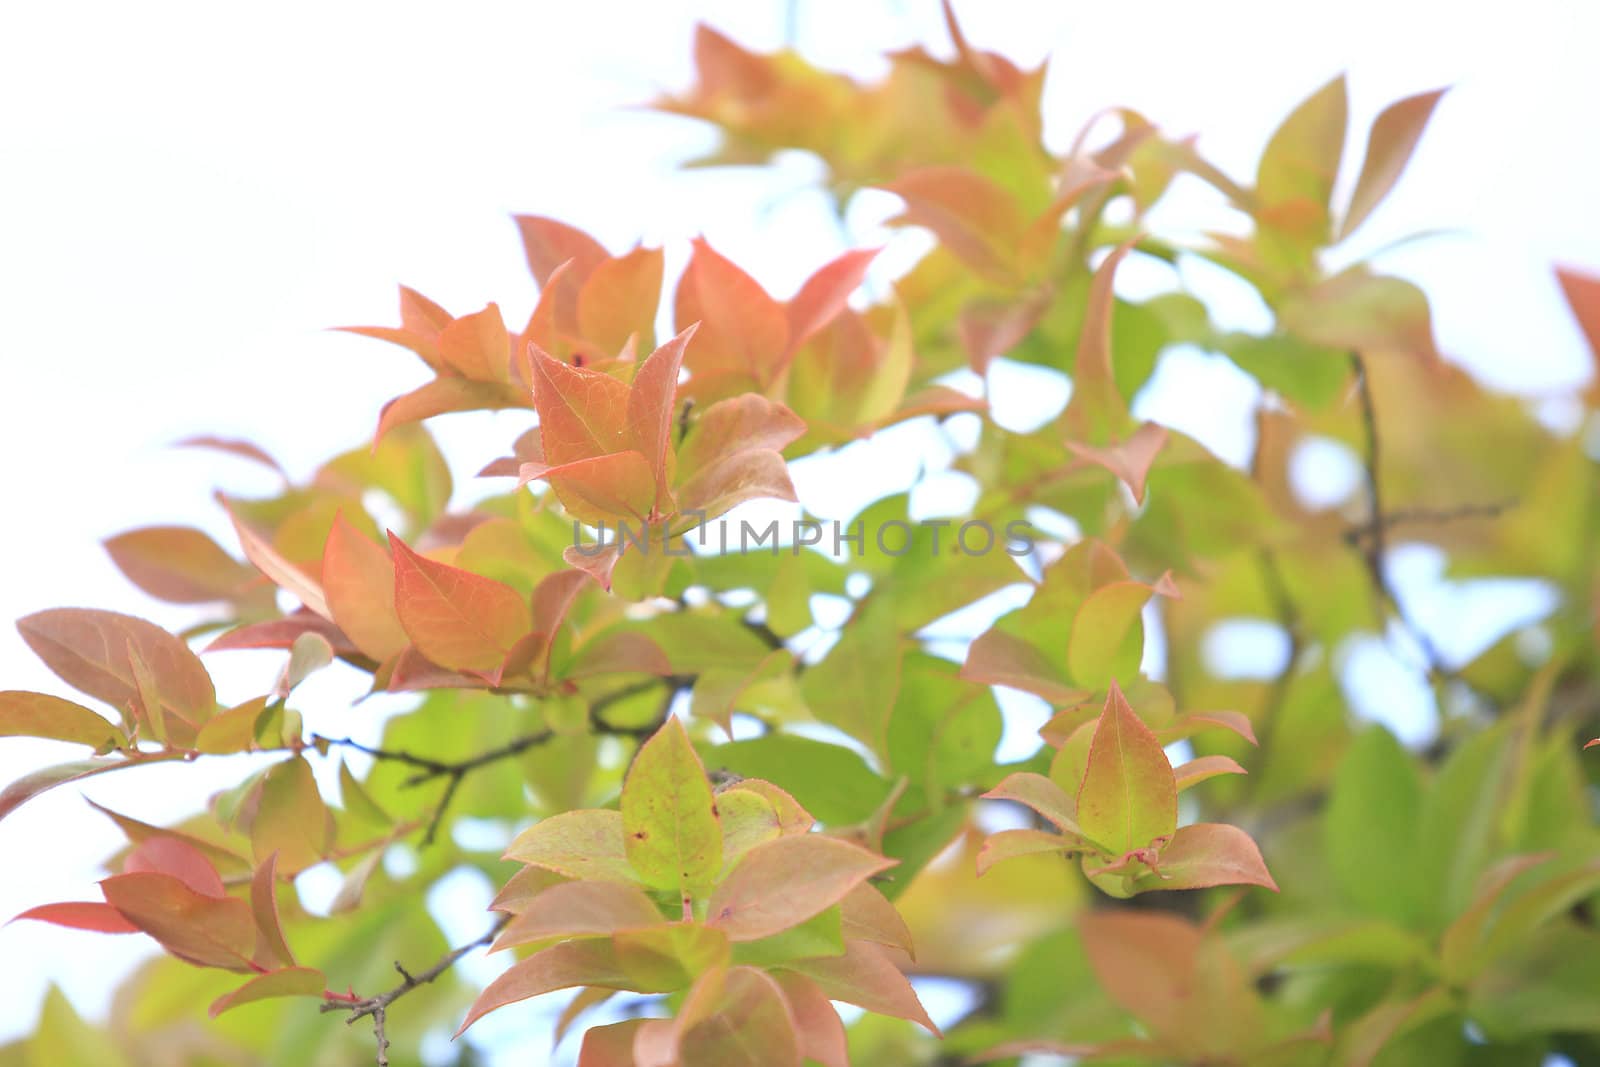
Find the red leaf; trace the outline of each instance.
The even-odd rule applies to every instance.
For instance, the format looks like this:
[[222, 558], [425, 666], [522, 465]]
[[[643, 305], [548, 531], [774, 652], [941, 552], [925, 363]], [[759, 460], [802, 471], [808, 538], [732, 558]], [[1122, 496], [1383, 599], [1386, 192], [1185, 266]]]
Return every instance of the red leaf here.
[[226, 895], [224, 884], [215, 867], [196, 849], [176, 837], [156, 836], [138, 843], [123, 860], [123, 873], [155, 872], [176, 878], [195, 893], [219, 899]]
[[38, 906], [20, 914], [10, 921], [32, 920], [46, 922], [65, 927], [113, 934], [132, 933], [140, 932], [138, 927], [129, 922], [122, 914], [109, 904], [97, 902], [64, 902]]
[[1600, 745], [1600, 738], [1596, 738], [1585, 743], [1584, 749], [1592, 748]]
[[520, 595], [508, 585], [422, 557], [390, 532], [390, 544], [395, 566], [395, 608], [404, 631], [429, 660], [451, 670], [490, 671], [502, 665], [512, 647], [530, 628], [529, 608]]

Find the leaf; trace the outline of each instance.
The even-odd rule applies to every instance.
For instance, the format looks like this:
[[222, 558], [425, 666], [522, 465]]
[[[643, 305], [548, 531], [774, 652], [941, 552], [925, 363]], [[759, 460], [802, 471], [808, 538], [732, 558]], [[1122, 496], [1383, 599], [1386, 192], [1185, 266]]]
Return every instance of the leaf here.
[[381, 663], [396, 655], [411, 642], [401, 623], [395, 607], [395, 566], [388, 553], [345, 520], [342, 512], [336, 515], [323, 552], [321, 581], [333, 619], [362, 653]]
[[902, 221], [929, 229], [945, 247], [986, 280], [1002, 285], [1014, 285], [1021, 281], [1019, 255], [1028, 223], [1015, 199], [1004, 189], [979, 173], [957, 166], [919, 168], [901, 176], [884, 188], [904, 199], [907, 209]]
[[123, 861], [123, 873], [148, 872], [160, 873], [176, 878], [195, 893], [219, 899], [226, 895], [225, 886], [217, 870], [200, 851], [177, 837], [160, 835], [139, 842]]
[[753, 848], [711, 895], [707, 910], [707, 924], [723, 929], [734, 942], [749, 941], [770, 936], [797, 925], [840, 902], [854, 888], [897, 862], [838, 839], [812, 834], [779, 838]]
[[1326, 240], [1328, 228], [1328, 204], [1343, 152], [1348, 110], [1345, 79], [1341, 74], [1326, 84], [1294, 110], [1277, 129], [1263, 153], [1257, 171], [1256, 192], [1259, 198], [1258, 217], [1274, 228], [1289, 234], [1298, 243], [1314, 246]]
[[662, 922], [662, 915], [650, 898], [635, 886], [614, 882], [569, 882], [552, 886], [535, 896], [501, 933], [490, 951], [546, 940], [576, 937], [608, 935], [617, 931]]
[[587, 278], [592, 271], [610, 257], [602, 245], [577, 228], [547, 217], [519, 215], [513, 217], [520, 230], [529, 267], [540, 286], [546, 286], [557, 268], [570, 261], [572, 270], [579, 278]]
[[553, 871], [574, 878], [629, 883], [640, 881], [629, 861], [624, 842], [624, 822], [621, 812], [601, 810], [581, 810], [561, 813], [539, 821], [516, 837], [506, 851], [505, 858]]
[[149, 761], [134, 759], [90, 759], [50, 766], [34, 772], [12, 782], [0, 791], [0, 820], [4, 818], [30, 799], [50, 789], [63, 784]]
[[694, 349], [685, 361], [696, 378], [723, 376], [761, 387], [771, 381], [789, 347], [789, 325], [784, 307], [771, 298], [751, 276], [712, 249], [703, 238], [695, 238], [690, 260], [679, 282], [675, 300], [674, 327], [680, 331], [697, 321], [700, 325]]
[[201, 725], [217, 707], [212, 681], [197, 656], [182, 641], [149, 622], [122, 614], [88, 609], [54, 609], [27, 616], [16, 624], [25, 642], [56, 675], [75, 688], [120, 710], [139, 706], [140, 693], [128, 649], [135, 650], [159, 686], [163, 710], [192, 725]]
[[1159, 871], [1143, 874], [1135, 882], [1135, 891], [1194, 889], [1223, 885], [1255, 885], [1278, 891], [1278, 887], [1268, 871], [1255, 842], [1240, 828], [1224, 824], [1199, 823], [1179, 828], [1170, 842], [1160, 848]]
[[287, 476], [276, 460], [267, 452], [251, 442], [239, 439], [229, 439], [208, 435], [200, 435], [186, 438], [174, 443], [173, 447], [186, 448], [202, 448], [231, 454], [259, 464], [275, 472], [287, 480]]
[[779, 985], [793, 1015], [801, 1053], [808, 1060], [813, 1060], [825, 1067], [849, 1067], [847, 1035], [836, 1010], [815, 983], [793, 972], [778, 972], [771, 976]]
[[846, 307], [849, 296], [860, 287], [871, 264], [881, 249], [864, 249], [845, 252], [813, 274], [787, 304], [788, 343], [791, 350], [796, 349], [814, 334], [826, 326]]
[[107, 900], [132, 923], [156, 939], [168, 952], [195, 965], [250, 972], [256, 930], [247, 904], [231, 897], [215, 897], [198, 893], [173, 876], [152, 872], [137, 872], [110, 877], [100, 883]]
[[0, 691], [0, 736], [27, 736], [87, 745], [98, 751], [125, 746], [128, 740], [118, 727], [90, 709], [71, 701], [50, 695], [24, 691]]
[[210, 1006], [208, 1014], [212, 1018], [238, 1007], [265, 999], [298, 996], [322, 997], [326, 979], [321, 971], [304, 967], [287, 967], [258, 975], [234, 991], [216, 999]]
[[1060, 421], [1071, 439], [1090, 446], [1106, 441], [1121, 432], [1129, 417], [1128, 407], [1117, 387], [1112, 356], [1112, 316], [1115, 300], [1113, 288], [1116, 270], [1134, 244], [1130, 240], [1113, 249], [1096, 269], [1092, 278], [1073, 367], [1073, 392]]
[[609, 941], [601, 940], [567, 941], [546, 949], [513, 965], [485, 988], [474, 1002], [454, 1036], [458, 1037], [485, 1014], [504, 1006], [552, 991], [580, 986], [600, 986], [610, 988], [628, 988], [628, 978], [620, 969], [615, 950]]
[[262, 780], [254, 817], [249, 828], [254, 856], [259, 864], [275, 855], [288, 871], [296, 873], [316, 864], [326, 855], [331, 839], [331, 818], [321, 797], [309, 765], [303, 757], [296, 757], [271, 766]]
[[1423, 903], [1417, 869], [1422, 801], [1421, 781], [1411, 758], [1387, 729], [1374, 725], [1355, 737], [1338, 768], [1323, 824], [1323, 844], [1334, 883], [1345, 897], [1367, 912], [1408, 926], [1420, 916]]
[[1135, 581], [1109, 582], [1091, 592], [1075, 613], [1067, 650], [1068, 670], [1074, 682], [1091, 690], [1101, 689], [1117, 678], [1137, 675], [1143, 648], [1142, 609], [1158, 589]]
[[387, 402], [380, 411], [379, 421], [374, 436], [374, 448], [388, 440], [391, 434], [405, 427], [439, 415], [461, 412], [486, 410], [490, 411], [531, 406], [526, 390], [514, 384], [452, 377], [440, 377]]
[[1130, 709], [1119, 687], [1113, 682], [1090, 747], [1086, 773], [1077, 800], [1077, 822], [1086, 836], [1115, 855], [1150, 846], [1157, 839], [1170, 838], [1176, 829], [1177, 803], [1172, 768], [1155, 736]]
[[943, 1034], [929, 1017], [906, 978], [890, 961], [882, 948], [866, 942], [847, 942], [845, 955], [838, 957], [794, 961], [784, 968], [812, 980], [828, 999], [852, 1004], [877, 1013], [916, 1022], [938, 1038]]
[[686, 346], [694, 335], [694, 327], [689, 327], [654, 352], [640, 365], [628, 393], [627, 419], [635, 450], [642, 454], [654, 473], [658, 490], [655, 503], [658, 509], [665, 509], [673, 476], [671, 465], [671, 444], [676, 412], [675, 405], [676, 388]]
[[390, 532], [390, 545], [394, 560], [396, 613], [406, 633], [426, 658], [450, 670], [492, 671], [499, 667], [520, 638], [529, 631], [531, 620], [527, 603], [508, 585], [422, 557]]
[[[771, 975], [752, 967], [733, 967], [722, 976], [714, 1005], [701, 1010], [705, 1013], [681, 1035], [681, 1062], [729, 1067], [801, 1067], [800, 1041], [795, 1018], [783, 991]], [[694, 1010], [692, 992], [683, 1012]]]
[[277, 854], [273, 853], [260, 863], [251, 880], [251, 906], [257, 929], [257, 940], [254, 961], [263, 966], [294, 967], [296, 962], [284, 936], [276, 896]]
[[1122, 443], [1102, 448], [1067, 440], [1066, 447], [1080, 458], [1103, 467], [1125, 485], [1137, 503], [1143, 504], [1148, 472], [1156, 457], [1166, 442], [1168, 434], [1165, 428], [1153, 422], [1144, 422]]
[[116, 934], [139, 932], [139, 928], [131, 923], [111, 905], [98, 902], [63, 902], [34, 907], [14, 917], [11, 922], [26, 920], [41, 921], [69, 928]]
[[1369, 135], [1363, 165], [1338, 234], [1338, 239], [1343, 240], [1356, 230], [1389, 193], [1405, 169], [1439, 100], [1447, 90], [1440, 89], [1411, 96], [1391, 104], [1374, 119]]
[[1088, 695], [1084, 690], [1074, 687], [1048, 657], [1028, 641], [998, 629], [989, 629], [970, 645], [961, 674], [962, 679], [983, 684], [1007, 686], [1035, 694], [1057, 705], [1069, 705], [1077, 703]]
[[[985, 837], [984, 843], [976, 858], [976, 873], [980, 877], [996, 864], [1015, 857], [1045, 853], [1073, 851], [1073, 841], [1063, 835], [1030, 829], [1009, 829]], [[1081, 849], [1087, 844], [1080, 841], [1077, 847]]]
[[438, 347], [441, 359], [450, 368], [468, 380], [480, 382], [509, 383], [511, 347], [510, 339], [497, 305], [491, 302], [482, 311], [454, 319], [438, 333]]
[[648, 886], [679, 891], [685, 898], [696, 897], [713, 882], [722, 865], [722, 833], [709, 780], [678, 718], [670, 717], [639, 749], [623, 787], [621, 805], [625, 846], [629, 863]]
[[1045, 776], [1030, 772], [1014, 772], [982, 796], [987, 799], [1010, 800], [1023, 804], [1047, 819], [1059, 829], [1074, 837], [1082, 834], [1075, 819], [1076, 799], [1067, 793], [1055, 782]]
[[576, 303], [576, 324], [581, 337], [598, 346], [603, 355], [613, 356], [621, 352], [631, 338], [637, 338], [647, 345], [652, 338], [663, 278], [663, 252], [659, 249], [647, 249], [640, 247], [620, 257], [609, 258], [594, 265], [579, 290]]
[[206, 534], [194, 528], [179, 526], [151, 526], [128, 531], [106, 540], [104, 546], [118, 568], [139, 588], [152, 596], [174, 603], [207, 603], [240, 599], [256, 579], [255, 571], [230, 556]]
[[1431, 367], [1442, 362], [1434, 341], [1430, 310], [1425, 294], [1415, 285], [1401, 279], [1373, 274], [1359, 264], [1304, 291], [1291, 294], [1278, 309], [1281, 326], [1304, 339], [1329, 348], [1366, 353], [1394, 353], [1418, 358]]
[[628, 987], [637, 991], [657, 993], [675, 991], [692, 984], [696, 977], [708, 970], [726, 966], [730, 958], [728, 938], [723, 932], [698, 923], [685, 920], [681, 922], [660, 922], [644, 927], [617, 932], [611, 937], [619, 965], [628, 979]]
[[915, 951], [912, 935], [905, 921], [889, 900], [868, 882], [861, 882], [850, 890], [840, 903], [840, 932], [843, 937], [850, 940], [862, 940], [899, 949], [914, 959]]
[[630, 448], [629, 420], [630, 388], [609, 374], [564, 364], [535, 345], [531, 347], [535, 406], [539, 414], [541, 439], [546, 460], [553, 468], [614, 453]]
[[246, 558], [275, 584], [297, 598], [308, 610], [330, 621], [332, 616], [319, 583], [282, 555], [268, 540], [239, 517], [225, 498], [219, 497], [232, 522]]
[[756, 499], [772, 499], [794, 501], [798, 499], [783, 459], [776, 451], [746, 451], [703, 468], [683, 484], [678, 493], [679, 509], [685, 513], [694, 513], [707, 519], [719, 517], [745, 501]]
[[708, 408], [696, 419], [679, 452], [679, 471], [697, 473], [739, 454], [764, 451], [779, 452], [806, 432], [804, 422], [789, 409], [758, 394], [749, 393], [719, 401]]
[[1177, 788], [1180, 792], [1211, 778], [1226, 774], [1246, 774], [1246, 770], [1230, 757], [1218, 755], [1210, 755], [1196, 758], [1174, 768], [1173, 772]]

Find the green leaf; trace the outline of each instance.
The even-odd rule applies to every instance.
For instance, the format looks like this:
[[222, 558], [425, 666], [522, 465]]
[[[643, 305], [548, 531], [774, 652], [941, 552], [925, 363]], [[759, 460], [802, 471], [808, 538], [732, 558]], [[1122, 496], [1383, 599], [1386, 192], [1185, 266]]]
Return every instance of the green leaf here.
[[1410, 926], [1420, 918], [1424, 903], [1418, 860], [1421, 831], [1422, 786], [1412, 758], [1385, 728], [1374, 725], [1355, 737], [1336, 775], [1323, 825], [1324, 844], [1333, 878], [1344, 897], [1367, 913]]
[[722, 833], [709, 781], [680, 721], [673, 716], [639, 749], [623, 788], [621, 806], [625, 847], [629, 862], [646, 884], [656, 888], [677, 890], [686, 897], [698, 898], [714, 881], [722, 866]]
[[1159, 742], [1128, 705], [1119, 687], [1113, 682], [1090, 748], [1085, 776], [1077, 800], [1077, 823], [1086, 836], [1115, 856], [1172, 836], [1177, 825], [1177, 797], [1172, 768]]

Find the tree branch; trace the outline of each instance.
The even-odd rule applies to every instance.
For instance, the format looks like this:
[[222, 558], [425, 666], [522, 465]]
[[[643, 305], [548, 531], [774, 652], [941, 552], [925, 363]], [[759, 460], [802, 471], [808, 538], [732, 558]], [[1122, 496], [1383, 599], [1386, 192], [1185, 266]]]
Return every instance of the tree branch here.
[[403, 980], [398, 986], [386, 992], [358, 1000], [328, 999], [320, 1006], [323, 1012], [348, 1011], [347, 1025], [368, 1016], [372, 1018], [377, 1047], [376, 1060], [378, 1067], [389, 1067], [388, 1053], [389, 1043], [386, 1032], [387, 1009], [395, 1000], [417, 988], [435, 981], [463, 957], [476, 949], [490, 945], [509, 919], [506, 915], [500, 919], [483, 936], [472, 942], [453, 949], [426, 970], [414, 975], [409, 972], [397, 960], [393, 965]]

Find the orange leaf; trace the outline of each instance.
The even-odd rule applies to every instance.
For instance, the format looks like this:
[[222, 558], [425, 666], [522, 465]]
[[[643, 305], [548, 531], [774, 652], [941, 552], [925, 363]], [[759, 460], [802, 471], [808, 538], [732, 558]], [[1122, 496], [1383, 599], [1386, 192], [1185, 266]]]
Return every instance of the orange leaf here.
[[862, 940], [899, 949], [914, 959], [915, 951], [913, 939], [908, 926], [890, 901], [867, 881], [853, 887], [840, 902], [841, 931], [846, 940]]
[[673, 478], [671, 441], [675, 418], [675, 394], [686, 345], [694, 335], [695, 327], [689, 327], [656, 350], [640, 365], [628, 393], [627, 417], [633, 448], [643, 455], [654, 474], [658, 488], [656, 502], [657, 508], [665, 508]]
[[708, 904], [707, 923], [726, 931], [730, 939], [738, 943], [770, 936], [800, 924], [844, 899], [852, 889], [898, 862], [875, 854], [848, 842], [814, 833], [780, 838], [753, 848], [715, 890]]
[[825, 1067], [849, 1067], [848, 1044], [845, 1029], [837, 1011], [815, 983], [800, 975], [790, 972], [779, 972], [771, 975], [780, 987], [793, 1015], [801, 1053], [808, 1060], [813, 1060]]
[[465, 411], [496, 410], [529, 406], [529, 396], [521, 386], [500, 382], [475, 381], [463, 378], [440, 377], [386, 403], [380, 413], [379, 423], [374, 438], [374, 447], [392, 431], [402, 426], [439, 415]]
[[[681, 1063], [716, 1065], [720, 1067], [801, 1067], [800, 1041], [795, 1018], [788, 1001], [775, 979], [761, 970], [746, 966], [730, 968], [721, 978], [715, 1005], [681, 1034]], [[691, 1006], [687, 1001], [684, 1010], [687, 1014]]]
[[754, 386], [769, 384], [790, 344], [787, 312], [753, 278], [717, 252], [701, 237], [694, 240], [691, 259], [680, 280], [675, 302], [675, 324], [679, 331], [698, 321], [700, 327], [695, 348], [687, 364], [695, 375], [732, 374], [746, 379]]
[[422, 557], [390, 532], [389, 536], [395, 571], [395, 606], [402, 627], [417, 647], [432, 662], [452, 670], [491, 671], [502, 665], [512, 647], [530, 628], [529, 608], [520, 595], [508, 585]]
[[680, 513], [694, 513], [696, 518], [714, 519], [747, 500], [766, 498], [795, 501], [797, 497], [785, 462], [779, 453], [771, 451], [746, 451], [722, 460], [702, 469], [683, 483], [679, 490], [677, 503]]
[[481, 311], [455, 319], [439, 333], [438, 344], [441, 357], [446, 365], [464, 378], [477, 382], [506, 383], [510, 382], [510, 338], [497, 305], [491, 302]]
[[663, 279], [663, 252], [659, 249], [647, 249], [640, 247], [622, 256], [596, 263], [579, 290], [576, 303], [577, 330], [584, 340], [598, 346], [605, 356], [616, 356], [633, 336], [647, 343], [652, 339]]
[[610, 523], [629, 522], [635, 530], [650, 519], [655, 512], [658, 489], [656, 477], [644, 455], [638, 451], [628, 450], [575, 461], [545, 470], [541, 474], [550, 484], [565, 509], [577, 520], [599, 526]]
[[849, 296], [859, 288], [871, 263], [882, 249], [849, 250], [814, 273], [787, 304], [788, 346], [791, 351], [798, 348], [815, 333], [825, 327], [846, 307]]
[[752, 451], [778, 452], [804, 434], [806, 427], [804, 422], [786, 407], [757, 394], [749, 393], [719, 401], [711, 406], [696, 420], [679, 453], [680, 469], [693, 474], [739, 454]]
[[1119, 432], [1129, 417], [1127, 405], [1117, 388], [1113, 368], [1111, 345], [1112, 316], [1115, 299], [1113, 286], [1116, 269], [1136, 241], [1135, 237], [1120, 245], [1107, 255], [1093, 275], [1073, 369], [1073, 391], [1067, 407], [1061, 418], [1072, 440], [1091, 445], [1106, 441]]
[[1177, 797], [1172, 768], [1155, 736], [1130, 708], [1118, 686], [1113, 682], [1090, 748], [1086, 772], [1077, 799], [1077, 822], [1086, 836], [1115, 855], [1150, 846], [1156, 839], [1172, 837], [1177, 825]]
[[395, 567], [388, 553], [368, 539], [343, 517], [342, 512], [336, 515], [324, 549], [322, 564], [322, 586], [335, 621], [365, 655], [380, 662], [396, 654], [410, 643], [395, 608]]
[[1057, 828], [1073, 836], [1082, 835], [1074, 816], [1076, 801], [1050, 778], [1031, 772], [1016, 772], [1009, 775], [991, 790], [983, 794], [984, 798], [1016, 801], [1025, 805], [1053, 823]]
[[535, 406], [539, 414], [541, 439], [546, 462], [555, 467], [618, 452], [631, 446], [628, 426], [630, 389], [626, 384], [607, 374], [562, 363], [534, 345], [531, 351]]

